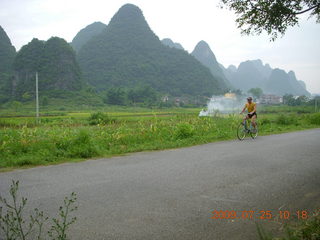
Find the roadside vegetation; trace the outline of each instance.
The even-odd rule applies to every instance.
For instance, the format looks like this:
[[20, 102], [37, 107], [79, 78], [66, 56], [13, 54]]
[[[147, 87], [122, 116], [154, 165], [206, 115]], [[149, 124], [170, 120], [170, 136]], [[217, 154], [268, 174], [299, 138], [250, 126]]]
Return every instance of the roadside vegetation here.
[[320, 239], [320, 209], [316, 211], [307, 219], [293, 222], [290, 222], [286, 224], [282, 224], [280, 230], [277, 235], [279, 235], [279, 237], [275, 237], [274, 235], [267, 231], [265, 229], [262, 225], [258, 224], [257, 229], [259, 237], [260, 240], [316, 240]]
[[[84, 159], [112, 156], [134, 152], [155, 150], [182, 147], [236, 138], [236, 129], [241, 119], [239, 114], [217, 114], [213, 117], [198, 117], [199, 109], [181, 108], [154, 109], [121, 107], [117, 108], [111, 108], [93, 112], [83, 111], [78, 112], [58, 111], [50, 111], [41, 116], [40, 123], [36, 123], [35, 118], [30, 116], [14, 117], [14, 115], [0, 118], [0, 172], [16, 168], [32, 166], [53, 164], [70, 161], [77, 161]], [[258, 120], [260, 135], [265, 135], [320, 127], [320, 113], [312, 113], [313, 108], [303, 107], [276, 106], [260, 108]]]
[[27, 218], [29, 212], [27, 209], [27, 198], [19, 196], [19, 181], [12, 180], [12, 183], [9, 190], [9, 198], [0, 197], [0, 235], [3, 240], [32, 240], [36, 239], [39, 240], [43, 239], [60, 240], [65, 240], [70, 239], [68, 236], [68, 231], [71, 225], [75, 223], [76, 219], [74, 213], [77, 209], [77, 196], [74, 192], [69, 196], [64, 198], [63, 205], [58, 208], [58, 217], [50, 219], [51, 227], [49, 221], [49, 217], [42, 211], [36, 208], [30, 214]]

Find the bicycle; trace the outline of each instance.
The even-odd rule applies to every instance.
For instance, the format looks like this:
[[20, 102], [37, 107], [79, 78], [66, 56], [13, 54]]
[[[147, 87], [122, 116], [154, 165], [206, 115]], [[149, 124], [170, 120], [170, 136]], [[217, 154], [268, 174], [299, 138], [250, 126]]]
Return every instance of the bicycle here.
[[[254, 139], [258, 136], [258, 125], [256, 121], [256, 127], [254, 128], [250, 119], [245, 119], [247, 120], [243, 120], [239, 125], [237, 129], [237, 136], [240, 141], [244, 139], [248, 133], [249, 135], [250, 133], [251, 138]], [[249, 127], [248, 126], [248, 121], [250, 122]]]

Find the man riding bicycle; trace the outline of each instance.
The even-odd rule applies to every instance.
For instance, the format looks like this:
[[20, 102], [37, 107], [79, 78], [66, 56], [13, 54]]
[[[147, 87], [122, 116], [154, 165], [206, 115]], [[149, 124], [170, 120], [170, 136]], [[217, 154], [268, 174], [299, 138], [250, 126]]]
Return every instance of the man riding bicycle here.
[[242, 114], [247, 108], [248, 112], [248, 113], [243, 120], [246, 121], [247, 119], [251, 119], [252, 124], [255, 129], [256, 127], [256, 121], [255, 121], [257, 117], [256, 108], [256, 102], [255, 104], [252, 100], [252, 97], [248, 97], [247, 100], [247, 102], [244, 107], [240, 114]]

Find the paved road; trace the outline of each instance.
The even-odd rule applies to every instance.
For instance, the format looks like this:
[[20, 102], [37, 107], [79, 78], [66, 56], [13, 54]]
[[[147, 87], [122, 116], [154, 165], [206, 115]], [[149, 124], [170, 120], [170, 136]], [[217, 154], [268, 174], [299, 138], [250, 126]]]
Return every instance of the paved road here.
[[[212, 210], [259, 211], [270, 210], [275, 216], [279, 209], [293, 211], [300, 210], [314, 210], [320, 206], [320, 129], [285, 134], [260, 137], [255, 140], [248, 139], [244, 141], [228, 141], [166, 151], [139, 153], [128, 156], [36, 168], [5, 173], [0, 173], [0, 191], [3, 195], [8, 189], [11, 179], [21, 180], [21, 193], [29, 198], [30, 206], [48, 210], [53, 215], [64, 197], [73, 191], [78, 193], [79, 210], [77, 212], [78, 220], [71, 230], [72, 239], [137, 239], [141, 240], [160, 239], [257, 239], [255, 220], [233, 219], [210, 219]], [[267, 220], [259, 220], [271, 228], [280, 226]]]

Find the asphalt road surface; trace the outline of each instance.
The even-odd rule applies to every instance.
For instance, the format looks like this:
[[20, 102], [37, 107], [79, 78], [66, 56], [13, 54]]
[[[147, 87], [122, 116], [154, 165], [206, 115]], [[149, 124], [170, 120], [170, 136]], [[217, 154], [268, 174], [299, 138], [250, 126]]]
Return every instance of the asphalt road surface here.
[[[29, 209], [36, 207], [46, 211], [50, 216], [55, 216], [65, 196], [74, 191], [78, 194], [79, 209], [76, 213], [78, 220], [69, 230], [73, 240], [96, 239], [137, 239], [141, 240], [162, 239], [246, 239], [258, 239], [255, 222], [260, 222], [268, 229], [272, 230], [278, 228], [279, 210], [289, 210], [291, 219], [298, 219], [296, 211], [306, 210], [310, 212], [320, 207], [320, 129], [276, 135], [259, 137], [255, 140], [249, 139], [242, 141], [228, 141], [172, 150], [139, 153], [118, 157], [44, 167], [0, 173], [0, 193], [5, 196], [12, 179], [21, 181], [21, 194], [28, 198]], [[213, 214], [215, 210], [228, 211], [236, 211], [237, 219], [219, 219], [218, 215]], [[258, 219], [269, 216], [259, 211], [271, 211], [272, 220]], [[251, 219], [245, 219], [247, 211], [255, 211]], [[215, 215], [218, 219], [212, 219]]]

